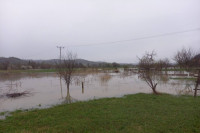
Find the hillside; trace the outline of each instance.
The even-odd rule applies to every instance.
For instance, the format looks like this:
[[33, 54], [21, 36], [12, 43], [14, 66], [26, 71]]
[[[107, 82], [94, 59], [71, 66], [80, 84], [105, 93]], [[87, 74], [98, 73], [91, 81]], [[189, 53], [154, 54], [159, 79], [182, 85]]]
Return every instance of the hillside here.
[[[33, 59], [27, 60], [27, 59], [25, 60], [14, 57], [4, 58], [6, 57], [0, 57], [0, 64], [7, 62], [10, 64], [21, 64], [26, 65], [31, 61], [31, 62], [40, 63], [48, 64], [53, 65], [57, 62], [59, 62], [59, 59], [42, 60], [32, 60]], [[90, 61], [82, 59], [76, 59], [76, 62], [79, 63], [80, 63], [84, 65], [95, 65], [104, 64], [107, 62], [98, 62]]]
[[19, 59], [20, 58], [12, 57], [7, 58], [3, 57], [0, 57], [0, 63], [3, 63], [8, 62], [12, 64], [26, 64], [27, 62], [27, 61]]

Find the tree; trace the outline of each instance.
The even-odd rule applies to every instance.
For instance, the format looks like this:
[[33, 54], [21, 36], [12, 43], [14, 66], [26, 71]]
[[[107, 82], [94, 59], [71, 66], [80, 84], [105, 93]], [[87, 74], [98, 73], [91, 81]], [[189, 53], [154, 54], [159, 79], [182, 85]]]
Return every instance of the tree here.
[[165, 69], [166, 71], [168, 66], [169, 67], [170, 64], [169, 59], [165, 58], [166, 59], [162, 59], [158, 60], [156, 64], [157, 64], [156, 68], [157, 66], [157, 69], [161, 70]]
[[33, 69], [36, 69], [37, 67], [37, 63], [33, 61], [29, 60], [28, 63], [29, 66], [32, 66]]
[[63, 56], [63, 58], [61, 62], [57, 63], [58, 73], [64, 80], [67, 86], [67, 91], [69, 91], [70, 83], [71, 85], [73, 75], [75, 70], [76, 64], [77, 55], [71, 52], [67, 52], [65, 56]]
[[139, 70], [139, 77], [145, 81], [151, 88], [154, 94], [159, 94], [156, 90], [157, 83], [157, 79], [156, 78], [158, 70], [157, 67], [157, 63], [154, 58], [155, 58], [156, 53], [153, 50], [151, 53], [147, 52], [145, 54], [142, 58], [139, 58], [139, 66], [138, 64]]
[[174, 57], [175, 62], [182, 68], [188, 69], [192, 67], [194, 64], [193, 59], [195, 55], [195, 54], [192, 49], [189, 48], [189, 49], [182, 48], [182, 50], [178, 51]]
[[120, 66], [121, 65], [115, 62], [113, 62], [112, 65], [112, 67], [116, 68]]
[[0, 66], [2, 70], [8, 70], [10, 63], [9, 61], [5, 61], [0, 64], [2, 66]]
[[194, 97], [198, 96], [197, 95], [197, 92], [200, 81], [200, 54], [195, 53], [192, 49], [188, 48], [189, 49], [182, 48], [182, 50], [178, 51], [174, 57], [174, 59], [178, 66], [185, 69], [187, 71], [191, 71], [197, 73], [198, 75], [196, 79], [194, 93]]

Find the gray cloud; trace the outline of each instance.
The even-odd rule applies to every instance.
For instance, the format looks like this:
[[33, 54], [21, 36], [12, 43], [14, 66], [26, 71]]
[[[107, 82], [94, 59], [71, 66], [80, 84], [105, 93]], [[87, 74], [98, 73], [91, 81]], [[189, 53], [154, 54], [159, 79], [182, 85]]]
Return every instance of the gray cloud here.
[[[97, 45], [93, 46], [92, 44], [122, 40], [137, 38], [191, 29], [198, 28], [200, 27], [200, 7], [199, 9], [200, 1], [198, 0], [136, 0], [112, 0], [108, 1], [104, 0], [62, 0], [58, 1], [52, 0], [0, 0], [0, 56], [16, 56], [25, 59], [49, 59], [58, 57], [58, 52], [57, 45], [61, 45], [72, 51], [76, 52], [80, 58], [91, 60], [97, 60], [113, 62], [136, 62], [137, 60], [136, 56], [140, 56], [146, 51], [155, 50], [161, 58], [167, 57], [171, 58], [177, 50], [183, 47], [190, 47], [199, 50], [200, 36], [199, 30], [185, 33], [148, 39], [112, 44]], [[91, 44], [87, 46], [75, 46], [78, 45], [86, 45]]]

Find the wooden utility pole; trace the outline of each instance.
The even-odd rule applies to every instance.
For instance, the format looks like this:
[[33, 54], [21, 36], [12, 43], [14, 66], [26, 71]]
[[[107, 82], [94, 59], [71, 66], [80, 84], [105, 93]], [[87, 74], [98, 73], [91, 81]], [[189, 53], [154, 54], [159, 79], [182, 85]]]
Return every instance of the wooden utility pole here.
[[[61, 50], [65, 48], [61, 46], [57, 46], [58, 49], [59, 47], [60, 53], [60, 59], [59, 64], [61, 68]], [[60, 74], [60, 81], [61, 93], [61, 98], [63, 99], [62, 87], [61, 76]]]
[[61, 50], [65, 48], [61, 46], [57, 46], [58, 49], [59, 47], [60, 53], [60, 65], [61, 63]]

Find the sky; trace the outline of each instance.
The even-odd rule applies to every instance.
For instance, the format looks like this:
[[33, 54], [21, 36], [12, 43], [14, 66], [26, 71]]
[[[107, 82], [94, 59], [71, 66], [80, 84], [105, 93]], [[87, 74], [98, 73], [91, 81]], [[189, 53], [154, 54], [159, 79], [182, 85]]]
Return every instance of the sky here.
[[125, 63], [135, 63], [139, 61], [137, 57], [141, 57], [145, 52], [154, 50], [157, 54], [157, 58], [167, 58], [172, 59], [176, 52], [184, 47], [187, 48], [191, 48], [198, 52], [200, 51], [200, 0], [0, 0], [0, 57], [17, 57], [23, 59], [52, 59], [59, 58], [59, 49], [55, 46], [61, 46], [65, 47], [62, 51], [63, 54], [69, 51], [77, 54], [79, 59], [80, 58], [92, 61], [99, 61]]

